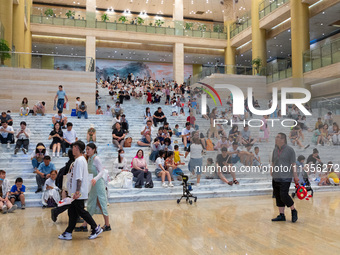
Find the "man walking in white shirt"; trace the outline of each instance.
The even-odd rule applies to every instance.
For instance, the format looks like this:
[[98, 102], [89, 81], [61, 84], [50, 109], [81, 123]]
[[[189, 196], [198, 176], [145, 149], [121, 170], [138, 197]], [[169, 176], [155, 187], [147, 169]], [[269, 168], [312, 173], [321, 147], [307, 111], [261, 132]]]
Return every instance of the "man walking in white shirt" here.
[[95, 239], [103, 230], [96, 223], [92, 217], [84, 208], [84, 203], [87, 198], [88, 200], [88, 186], [89, 182], [88, 177], [88, 167], [87, 162], [83, 154], [85, 148], [85, 144], [81, 141], [77, 141], [72, 144], [72, 151], [75, 158], [75, 162], [70, 174], [71, 177], [68, 182], [68, 189], [69, 193], [74, 200], [70, 205], [68, 210], [69, 222], [68, 226], [63, 234], [59, 235], [58, 239], [67, 240], [72, 240], [72, 233], [75, 227], [77, 222], [78, 216], [82, 217], [91, 227], [92, 230], [89, 239]]

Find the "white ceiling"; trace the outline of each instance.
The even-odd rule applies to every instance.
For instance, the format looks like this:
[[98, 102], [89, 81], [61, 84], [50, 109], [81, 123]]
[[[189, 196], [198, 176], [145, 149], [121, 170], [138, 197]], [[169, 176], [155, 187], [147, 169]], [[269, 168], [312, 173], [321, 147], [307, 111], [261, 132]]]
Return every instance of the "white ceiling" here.
[[[127, 9], [133, 12], [144, 12], [155, 14], [173, 15], [174, 0], [96, 0], [97, 8], [107, 9], [111, 8], [122, 11]], [[183, 0], [183, 13], [184, 17], [211, 20], [221, 22], [223, 22], [223, 6], [220, 2], [222, 0]], [[241, 17], [245, 13], [250, 11], [250, 6], [251, 0], [240, 0], [236, 3], [234, 2], [234, 15]], [[35, 3], [41, 2], [44, 3], [79, 6], [86, 6], [86, 0], [36, 0]], [[204, 11], [202, 15], [194, 14], [198, 11]], [[225, 1], [235, 1], [233, 0], [223, 0]]]

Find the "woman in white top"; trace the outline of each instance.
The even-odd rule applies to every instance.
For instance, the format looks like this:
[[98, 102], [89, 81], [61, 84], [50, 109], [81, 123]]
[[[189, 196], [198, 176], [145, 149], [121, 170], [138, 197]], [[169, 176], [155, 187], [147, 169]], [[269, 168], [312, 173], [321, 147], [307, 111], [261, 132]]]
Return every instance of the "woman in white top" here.
[[48, 179], [46, 181], [43, 188], [42, 201], [43, 206], [47, 206], [48, 205], [47, 202], [49, 198], [53, 199], [56, 205], [60, 200], [59, 189], [56, 185], [55, 182], [57, 176], [57, 172], [56, 170], [52, 170], [50, 174], [51, 177]]
[[113, 118], [112, 123], [112, 129], [116, 128], [115, 127], [115, 124], [118, 123], [120, 123], [120, 114], [115, 114], [117, 115]]
[[192, 142], [189, 147], [185, 153], [185, 158], [187, 157], [190, 152], [190, 160], [188, 166], [189, 171], [194, 175], [195, 175], [195, 171], [196, 169], [197, 179], [197, 186], [199, 186], [201, 177], [203, 162], [203, 155], [204, 149], [200, 141], [199, 136], [199, 132], [195, 131], [193, 135], [192, 140]]
[[153, 121], [151, 111], [150, 113], [150, 109], [151, 108], [147, 107], [145, 112], [144, 115], [144, 123], [147, 124], [145, 123], [149, 120]]
[[113, 173], [115, 174], [119, 173], [123, 171], [130, 172], [130, 167], [129, 167], [126, 159], [124, 155], [124, 150], [122, 149], [121, 148], [118, 152], [118, 156], [116, 160], [114, 161], [113, 168]]
[[[89, 143], [86, 147], [86, 156], [88, 163], [88, 173], [93, 175], [94, 178], [91, 181], [92, 186], [88, 196], [87, 209], [91, 216], [96, 213], [99, 214], [101, 213], [104, 217], [105, 225], [102, 227], [103, 231], [110, 231], [111, 229], [109, 221], [109, 216], [107, 210], [107, 202], [105, 182], [103, 178], [105, 172], [100, 160], [97, 154], [97, 146], [93, 143]], [[87, 223], [85, 222], [80, 228], [75, 228], [75, 231], [87, 231]], [[95, 209], [99, 206], [100, 212]]]
[[[165, 161], [164, 160], [165, 152], [163, 151], [159, 151], [158, 157], [156, 160], [156, 166], [155, 173], [156, 177], [161, 178], [162, 182], [162, 187], [166, 188], [167, 186], [172, 187], [174, 186], [171, 181], [171, 177], [170, 172], [166, 170], [164, 165]], [[165, 183], [165, 178], [166, 176], [168, 180], [168, 184]]]

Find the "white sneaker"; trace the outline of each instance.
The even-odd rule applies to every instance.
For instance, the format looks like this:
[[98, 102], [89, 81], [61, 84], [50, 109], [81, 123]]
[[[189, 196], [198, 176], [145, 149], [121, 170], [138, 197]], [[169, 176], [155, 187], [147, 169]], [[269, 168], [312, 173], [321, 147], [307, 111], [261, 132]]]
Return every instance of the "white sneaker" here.
[[6, 205], [5, 204], [2, 208], [2, 213], [5, 214], [7, 213], [8, 209]]
[[65, 232], [57, 237], [60, 239], [63, 240], [72, 240], [72, 234], [67, 232]]
[[57, 158], [59, 158], [60, 154], [59, 156], [59, 151], [57, 154]]
[[168, 185], [170, 187], [174, 187], [174, 186], [171, 181]]
[[91, 239], [89, 240], [97, 238], [97, 236], [103, 232], [103, 230], [100, 226], [99, 224], [96, 229], [93, 229], [90, 236], [87, 238]]
[[7, 143], [7, 149], [10, 149], [10, 143]]
[[169, 186], [164, 182], [162, 185], [162, 187], [167, 188]]

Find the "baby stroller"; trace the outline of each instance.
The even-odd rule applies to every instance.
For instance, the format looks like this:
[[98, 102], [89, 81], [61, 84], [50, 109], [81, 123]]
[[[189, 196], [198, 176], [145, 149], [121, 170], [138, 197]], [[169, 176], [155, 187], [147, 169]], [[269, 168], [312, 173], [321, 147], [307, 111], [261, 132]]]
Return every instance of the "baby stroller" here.
[[[313, 197], [313, 190], [309, 181], [308, 176], [304, 176], [303, 178], [303, 182], [305, 183], [300, 184], [306, 188], [307, 192], [311, 191], [311, 192], [310, 196]], [[292, 196], [292, 198], [294, 198], [297, 192], [297, 185], [295, 188], [295, 191], [291, 194]]]
[[192, 187], [193, 183], [188, 183], [188, 179], [189, 179], [187, 175], [182, 174], [181, 177], [182, 175], [183, 184], [182, 182], [183, 188], [183, 194], [180, 199], [177, 199], [177, 203], [179, 204], [182, 198], [186, 198], [186, 202], [189, 202], [191, 206], [192, 204], [192, 200], [190, 200], [191, 197], [194, 198], [194, 202], [196, 202], [198, 198], [189, 192], [192, 191]]

